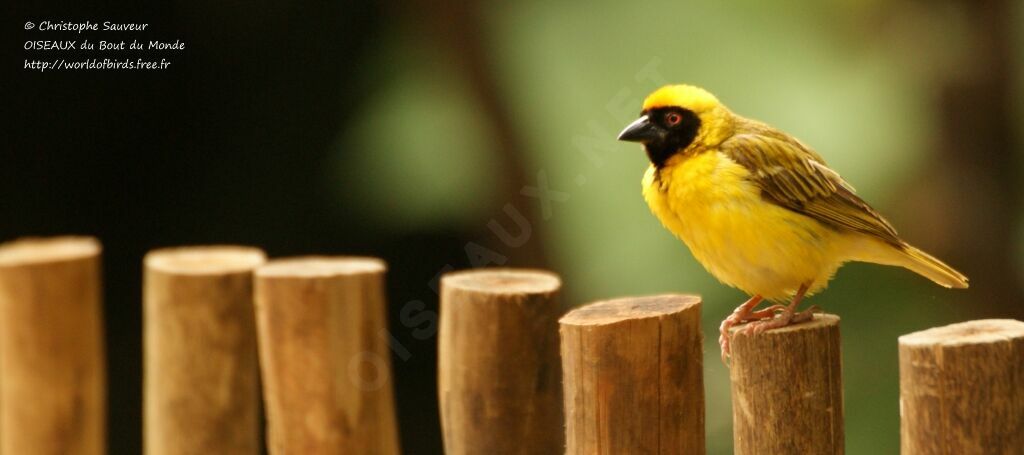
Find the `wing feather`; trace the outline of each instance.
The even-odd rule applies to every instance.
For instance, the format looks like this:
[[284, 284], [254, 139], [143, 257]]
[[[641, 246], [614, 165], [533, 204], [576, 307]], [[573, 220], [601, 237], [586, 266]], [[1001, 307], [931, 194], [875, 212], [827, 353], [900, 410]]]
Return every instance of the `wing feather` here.
[[749, 170], [752, 179], [760, 188], [765, 199], [791, 210], [803, 214], [835, 228], [868, 234], [898, 246], [902, 244], [894, 228], [876, 211], [855, 194], [855, 190], [833, 170], [827, 167], [822, 158], [795, 139], [761, 124], [756, 124], [724, 141], [720, 146], [720, 151]]

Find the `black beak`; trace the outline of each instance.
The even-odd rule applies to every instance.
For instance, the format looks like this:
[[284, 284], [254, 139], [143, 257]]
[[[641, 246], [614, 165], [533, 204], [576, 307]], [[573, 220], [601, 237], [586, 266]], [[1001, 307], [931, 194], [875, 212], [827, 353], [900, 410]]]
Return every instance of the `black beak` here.
[[623, 141], [646, 143], [662, 138], [662, 133], [658, 127], [650, 121], [647, 115], [643, 115], [624, 129], [618, 136], [618, 140]]

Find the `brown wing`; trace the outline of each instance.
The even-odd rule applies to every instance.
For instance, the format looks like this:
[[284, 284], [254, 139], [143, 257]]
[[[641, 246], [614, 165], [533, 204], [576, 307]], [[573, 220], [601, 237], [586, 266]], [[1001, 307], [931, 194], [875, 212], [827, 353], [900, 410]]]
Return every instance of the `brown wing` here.
[[835, 172], [827, 167], [821, 157], [790, 136], [759, 124], [754, 124], [720, 144], [720, 151], [751, 171], [753, 181], [761, 188], [762, 194], [767, 200], [841, 230], [848, 230], [872, 235], [898, 246], [903, 245], [894, 228], [878, 213], [854, 193], [854, 189]]

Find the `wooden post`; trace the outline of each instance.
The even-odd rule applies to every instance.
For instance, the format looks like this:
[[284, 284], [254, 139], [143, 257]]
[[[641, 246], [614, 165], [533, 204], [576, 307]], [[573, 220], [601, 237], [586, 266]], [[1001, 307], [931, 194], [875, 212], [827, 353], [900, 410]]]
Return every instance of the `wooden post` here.
[[901, 432], [901, 453], [906, 455], [957, 454], [1024, 454], [1024, 322], [1012, 320], [976, 320], [912, 333], [899, 338]]
[[836, 315], [818, 314], [810, 321], [766, 332], [753, 337], [734, 334], [740, 327], [733, 329], [733, 352], [730, 369], [734, 430], [734, 453], [738, 455], [769, 454], [844, 454], [843, 396], [842, 391], [839, 319]]
[[266, 261], [263, 252], [254, 248], [226, 246], [164, 248], [148, 253], [144, 261], [144, 348], [144, 446], [147, 455], [199, 454], [258, 454], [260, 449], [258, 393], [258, 374], [252, 288], [252, 270]]
[[448, 455], [491, 454], [554, 454], [564, 450], [561, 376], [558, 355], [558, 317], [562, 314], [559, 302], [560, 279], [554, 274], [541, 271], [505, 269], [483, 269], [444, 275], [441, 282], [441, 306], [439, 332], [439, 394], [445, 451]]
[[625, 298], [595, 303], [573, 310], [561, 319], [561, 346], [566, 414], [567, 454], [574, 455], [643, 453], [658, 454], [703, 454], [705, 450], [704, 397], [702, 358], [702, 335], [700, 329], [700, 297], [687, 295], [662, 295], [646, 297]]
[[42, 239], [25, 239], [0, 245], [0, 369], [4, 377], [0, 384], [0, 452], [7, 455], [24, 454], [106, 454], [106, 388], [101, 296], [100, 243], [93, 238], [79, 237], [59, 237]]
[[260, 356], [268, 423], [268, 445], [271, 454], [398, 454], [399, 450], [394, 409], [384, 286], [385, 263], [377, 259], [349, 257], [308, 257], [271, 262], [257, 271], [256, 294]]

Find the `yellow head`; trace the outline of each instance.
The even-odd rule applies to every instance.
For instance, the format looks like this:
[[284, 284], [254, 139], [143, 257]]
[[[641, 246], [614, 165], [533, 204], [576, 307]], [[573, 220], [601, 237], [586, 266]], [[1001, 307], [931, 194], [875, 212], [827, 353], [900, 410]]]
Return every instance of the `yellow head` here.
[[643, 144], [652, 163], [659, 167], [675, 154], [701, 146], [713, 146], [725, 139], [731, 129], [731, 114], [718, 100], [714, 95], [698, 87], [689, 85], [670, 85], [657, 89], [645, 99], [640, 117], [621, 132], [618, 139], [625, 141], [639, 142]]
[[680, 84], [678, 85], [668, 85], [660, 88], [651, 93], [644, 101], [643, 106], [644, 111], [658, 108], [679, 107], [686, 109], [698, 114], [708, 111], [720, 105], [719, 100], [712, 94], [701, 88], [690, 85]]

